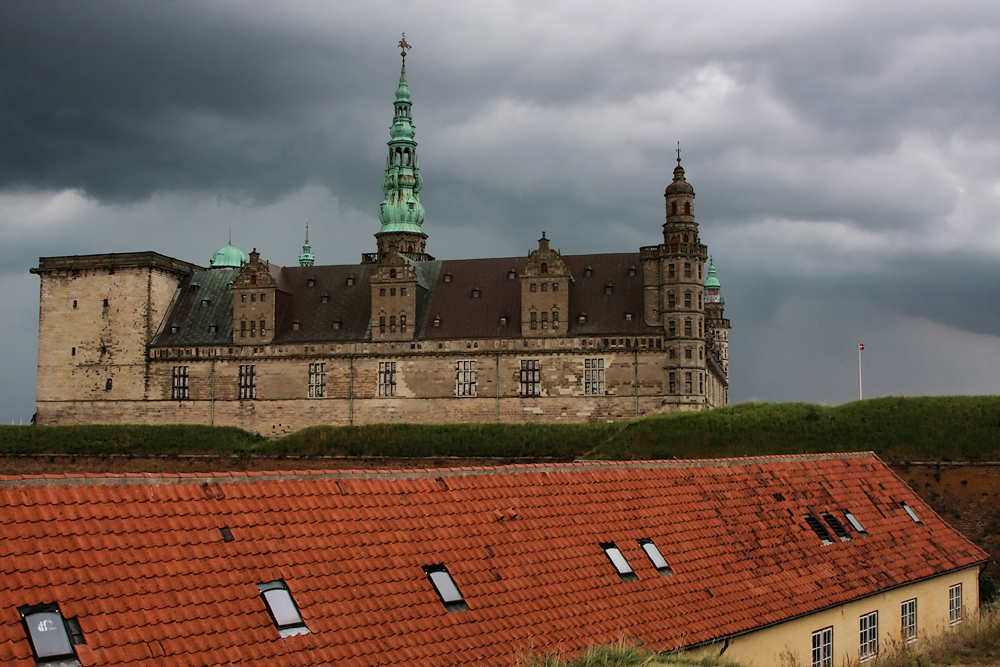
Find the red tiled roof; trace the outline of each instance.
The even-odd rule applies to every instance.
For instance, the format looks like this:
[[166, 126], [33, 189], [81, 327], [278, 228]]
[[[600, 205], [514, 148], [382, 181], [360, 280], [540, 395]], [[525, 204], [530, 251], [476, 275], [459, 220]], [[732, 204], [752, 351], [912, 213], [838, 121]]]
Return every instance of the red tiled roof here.
[[[34, 665], [17, 607], [58, 602], [64, 617], [78, 617], [87, 644], [76, 648], [84, 665], [138, 665], [153, 659], [161, 666], [252, 664], [285, 665], [509, 664], [518, 651], [570, 650], [630, 634], [659, 649], [688, 647], [984, 561], [988, 556], [947, 525], [871, 453], [693, 461], [562, 464], [383, 472], [350, 471], [160, 475], [29, 476], [0, 478], [2, 602], [0, 606], [0, 664]], [[256, 584], [284, 579], [311, 633], [282, 639], [270, 620]], [[846, 525], [844, 510], [854, 513], [868, 534], [825, 546], [803, 520], [806, 513], [832, 511]], [[421, 568], [444, 563], [468, 604], [468, 611], [447, 612]], [[614, 541], [638, 575], [638, 581], [621, 581], [599, 544]], [[661, 577], [637, 543], [651, 538], [675, 572]], [[901, 503], [914, 508], [924, 523], [913, 523]], [[224, 542], [219, 528], [230, 527], [235, 541]]]

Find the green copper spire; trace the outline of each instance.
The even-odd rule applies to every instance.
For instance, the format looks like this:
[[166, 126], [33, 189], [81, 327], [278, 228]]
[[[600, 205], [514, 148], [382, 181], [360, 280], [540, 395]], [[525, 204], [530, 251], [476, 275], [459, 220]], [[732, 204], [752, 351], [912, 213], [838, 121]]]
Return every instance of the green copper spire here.
[[405, 32], [399, 45], [402, 50], [403, 63], [394, 105], [394, 118], [390, 129], [389, 154], [387, 159], [383, 189], [385, 197], [380, 206], [379, 216], [382, 226], [376, 237], [391, 233], [415, 234], [425, 236], [421, 227], [425, 217], [425, 211], [418, 197], [422, 184], [422, 179], [419, 173], [419, 163], [416, 152], [415, 131], [411, 116], [411, 104], [405, 68], [406, 49], [411, 47], [406, 43]]
[[315, 258], [309, 241], [308, 232], [308, 222], [307, 220], [306, 229], [305, 240], [302, 251], [299, 255], [299, 263], [301, 267], [313, 266]]

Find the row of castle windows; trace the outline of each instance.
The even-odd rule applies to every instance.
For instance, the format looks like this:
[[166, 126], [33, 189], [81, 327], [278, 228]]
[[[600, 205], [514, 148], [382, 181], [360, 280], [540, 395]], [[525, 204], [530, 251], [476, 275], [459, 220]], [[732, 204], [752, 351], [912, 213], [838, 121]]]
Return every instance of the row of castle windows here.
[[[252, 293], [249, 296], [249, 302], [257, 302], [258, 293]], [[266, 302], [266, 293], [260, 293], [259, 298], [260, 302]], [[241, 302], [248, 302], [248, 294], [241, 294]], [[207, 299], [202, 301], [203, 305], [207, 305]]]
[[[397, 330], [397, 316], [388, 316], [388, 327], [389, 333], [395, 333]], [[402, 334], [407, 332], [407, 320], [406, 315], [399, 315], [399, 330]], [[387, 331], [387, 327], [386, 316], [380, 314], [379, 321], [379, 329], [381, 334], [385, 334]]]
[[[690, 202], [685, 202], [684, 207], [684, 215], [691, 215], [691, 206]], [[672, 202], [671, 207], [671, 215], [678, 215], [678, 207], [677, 202]], [[687, 239], [685, 236], [685, 242]]]
[[[249, 337], [253, 338], [257, 336], [257, 321], [253, 320], [249, 320], [249, 328], [248, 325], [248, 321], [244, 319], [241, 319], [240, 324], [240, 330], [239, 337], [244, 338], [246, 337], [249, 330]], [[258, 321], [260, 325], [259, 329], [261, 337], [264, 337], [266, 333], [266, 319], [262, 319]], [[172, 329], [172, 333], [176, 333], [178, 327], [174, 326]]]
[[[532, 310], [529, 314], [530, 329], [535, 330], [539, 328], [539, 323], [541, 329], [548, 329], [550, 320], [548, 311], [541, 311], [539, 320], [539, 313]], [[559, 329], [559, 312], [555, 310], [551, 312], [551, 328], [554, 330]]]
[[[690, 346], [683, 349], [684, 354], [684, 358], [689, 360], [693, 358], [693, 350]], [[677, 358], [677, 351], [673, 346], [668, 349], [668, 358], [673, 359]], [[698, 356], [699, 360], [704, 359], [704, 347], [698, 347]]]
[[[109, 307], [109, 299], [105, 297], [102, 301], [102, 307], [105, 308]], [[72, 309], [77, 310], [79, 306], [78, 300], [74, 299], [72, 302]]]
[[[693, 334], [693, 322], [691, 318], [685, 318], [683, 325], [684, 336], [691, 337]], [[677, 334], [677, 320], [669, 320], [668, 325], [668, 335], [674, 338]], [[699, 318], [697, 322], [698, 338], [703, 337], [703, 320]]]
[[[684, 293], [684, 308], [692, 308], [692, 294], [689, 290]], [[672, 291], [668, 291], [668, 308], [676, 308], [676, 294]], [[698, 292], [697, 299], [697, 306], [699, 310], [703, 307], [702, 298], [702, 294]]]
[[[529, 292], [538, 292], [538, 284], [532, 282], [529, 286]], [[549, 283], [540, 283], [541, 292], [549, 292]], [[553, 292], [559, 291], [560, 287], [558, 282], [556, 282], [551, 284], [551, 288]]]
[[[407, 296], [407, 288], [402, 286], [399, 290], [399, 296]], [[397, 288], [388, 288], [389, 292], [389, 296], [397, 296]], [[379, 296], [387, 296], [387, 288], [379, 288]]]
[[[684, 394], [693, 394], [693, 372], [683, 372], [684, 386]], [[670, 394], [674, 394], [678, 393], [677, 380], [677, 373], [670, 371], [668, 381]], [[698, 372], [698, 394], [704, 394], [704, 373]]]
[[[683, 276], [686, 278], [692, 278], [692, 263], [683, 263]], [[668, 278], [677, 278], [677, 267], [673, 262], [668, 265]], [[700, 265], [699, 263], [697, 272], [698, 274], [698, 279], [701, 280], [703, 276], [701, 263]], [[675, 238], [674, 242], [676, 242]]]

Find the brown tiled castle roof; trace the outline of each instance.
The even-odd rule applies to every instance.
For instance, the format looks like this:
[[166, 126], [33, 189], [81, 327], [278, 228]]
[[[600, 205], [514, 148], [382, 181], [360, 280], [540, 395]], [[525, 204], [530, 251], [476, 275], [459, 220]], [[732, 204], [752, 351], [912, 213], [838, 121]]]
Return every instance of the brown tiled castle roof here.
[[[658, 650], [709, 642], [983, 562], [988, 556], [946, 524], [871, 453], [693, 461], [555, 464], [411, 471], [350, 471], [157, 475], [26, 476], [0, 478], [0, 512], [5, 519], [0, 541], [0, 664], [34, 665], [17, 607], [57, 602], [64, 617], [77, 617], [86, 643], [75, 648], [83, 665], [404, 665], [507, 665], [521, 651], [575, 650], [584, 645], [633, 635]], [[283, 579], [310, 633], [281, 639], [256, 585]], [[444, 564], [469, 608], [448, 612], [422, 568]], [[830, 512], [845, 526], [847, 540], [824, 544], [803, 517]], [[617, 574], [601, 545], [614, 542], [638, 577], [626, 582]], [[672, 574], [659, 573], [639, 543], [651, 539], [671, 567]], [[851, 511], [866, 531], [861, 534], [847, 522], [843, 511]], [[912, 508], [922, 523], [913, 522], [902, 505]], [[231, 529], [233, 541], [223, 540], [223, 527]]]

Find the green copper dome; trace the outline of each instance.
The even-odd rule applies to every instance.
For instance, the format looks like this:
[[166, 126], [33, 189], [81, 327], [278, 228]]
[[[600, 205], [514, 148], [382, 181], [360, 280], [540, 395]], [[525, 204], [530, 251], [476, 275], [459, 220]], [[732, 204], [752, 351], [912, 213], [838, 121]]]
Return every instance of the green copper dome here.
[[716, 269], [711, 263], [708, 269], [706, 278], [704, 282], [704, 286], [707, 290], [713, 288], [717, 290], [721, 288], [721, 284], [716, 275]]
[[248, 262], [248, 257], [244, 252], [229, 243], [217, 251], [211, 258], [210, 263], [210, 268], [239, 268]]

